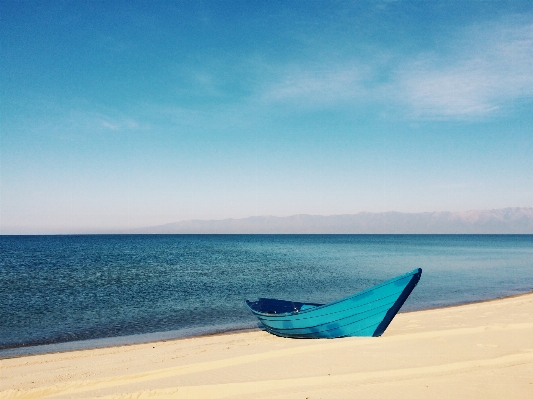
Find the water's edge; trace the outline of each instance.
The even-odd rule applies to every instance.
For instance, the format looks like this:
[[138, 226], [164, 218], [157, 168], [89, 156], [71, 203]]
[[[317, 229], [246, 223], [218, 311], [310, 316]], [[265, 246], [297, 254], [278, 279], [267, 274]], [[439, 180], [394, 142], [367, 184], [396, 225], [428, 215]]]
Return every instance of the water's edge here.
[[[261, 331], [262, 329], [255, 322], [255, 325], [246, 325], [229, 327], [218, 326], [218, 328], [208, 327], [186, 329], [152, 333], [103, 338], [77, 341], [64, 342], [32, 346], [23, 346], [4, 349], [0, 349], [0, 360], [5, 359], [59, 353], [127, 346], [143, 344], [155, 344], [162, 342], [173, 341], [187, 339], [193, 339], [214, 336], [228, 335], [246, 332]], [[533, 290], [522, 293], [488, 299], [463, 302], [435, 307], [422, 308], [414, 310], [401, 311], [398, 313], [410, 313], [459, 307], [483, 303], [492, 302], [524, 296], [533, 294]]]
[[57, 352], [195, 337], [257, 328], [257, 320], [243, 303], [245, 299], [253, 300], [258, 297], [288, 299], [301, 302], [328, 303], [351, 295], [417, 268], [423, 268], [423, 278], [402, 308], [402, 312], [445, 307], [506, 297], [533, 291], [533, 236], [427, 235], [387, 235], [383, 236], [357, 235], [175, 236], [106, 236], [74, 236], [0, 237], [0, 340], [0, 357], [21, 356], [27, 354]]

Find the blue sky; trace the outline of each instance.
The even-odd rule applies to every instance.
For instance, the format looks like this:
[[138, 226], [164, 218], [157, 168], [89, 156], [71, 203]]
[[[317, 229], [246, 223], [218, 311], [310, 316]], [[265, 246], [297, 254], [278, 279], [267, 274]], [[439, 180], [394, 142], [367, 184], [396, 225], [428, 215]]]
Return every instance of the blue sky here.
[[533, 206], [533, 3], [529, 1], [495, 2], [436, 2], [384, 1], [361, 2], [279, 1], [140, 2], [16, 1], [0, 0], [1, 79], [0, 226], [3, 232], [34, 233], [111, 231], [191, 219], [217, 219], [257, 215], [328, 214], [393, 211], [414, 212]]

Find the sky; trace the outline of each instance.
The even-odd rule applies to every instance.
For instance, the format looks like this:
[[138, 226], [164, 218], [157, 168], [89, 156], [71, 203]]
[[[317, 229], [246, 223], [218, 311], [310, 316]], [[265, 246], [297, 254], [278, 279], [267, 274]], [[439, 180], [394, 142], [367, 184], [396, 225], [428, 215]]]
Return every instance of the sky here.
[[529, 1], [328, 1], [20, 1], [0, 0], [0, 234], [106, 232], [194, 219], [219, 219], [266, 215], [283, 216], [297, 214], [327, 215], [393, 211], [404, 212], [453, 211], [533, 206], [533, 3]]

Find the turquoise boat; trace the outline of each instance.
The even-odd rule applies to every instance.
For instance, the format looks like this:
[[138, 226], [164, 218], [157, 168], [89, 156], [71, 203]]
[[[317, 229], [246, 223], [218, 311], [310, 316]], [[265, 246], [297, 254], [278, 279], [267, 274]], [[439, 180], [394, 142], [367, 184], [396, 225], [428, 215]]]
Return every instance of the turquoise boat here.
[[247, 300], [246, 304], [268, 332], [281, 337], [298, 338], [334, 338], [356, 336], [368, 336], [377, 337], [382, 335], [394, 317], [398, 312], [420, 279], [423, 270], [419, 268], [353, 295], [327, 304], [309, 303], [263, 298], [253, 302]]

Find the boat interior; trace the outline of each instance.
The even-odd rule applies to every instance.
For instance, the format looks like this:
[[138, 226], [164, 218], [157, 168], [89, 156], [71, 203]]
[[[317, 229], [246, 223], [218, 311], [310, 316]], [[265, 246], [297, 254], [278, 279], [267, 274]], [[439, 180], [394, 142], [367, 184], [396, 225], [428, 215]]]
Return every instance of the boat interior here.
[[246, 301], [247, 305], [254, 311], [259, 313], [268, 314], [276, 314], [297, 313], [301, 311], [308, 310], [322, 305], [323, 304], [311, 303], [307, 303], [290, 301], [266, 298], [259, 298], [258, 301]]

